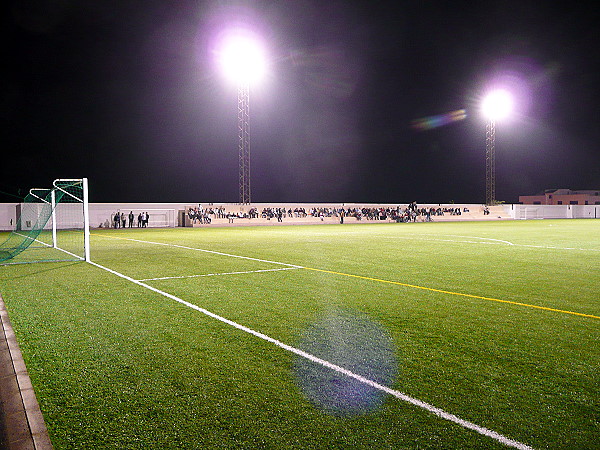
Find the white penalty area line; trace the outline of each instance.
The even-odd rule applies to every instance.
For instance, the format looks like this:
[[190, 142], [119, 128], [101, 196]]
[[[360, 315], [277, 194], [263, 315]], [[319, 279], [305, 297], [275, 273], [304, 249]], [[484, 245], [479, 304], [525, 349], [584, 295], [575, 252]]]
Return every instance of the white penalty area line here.
[[182, 276], [161, 277], [155, 278], [144, 279], [136, 280], [141, 282], [148, 281], [166, 280], [173, 279], [181, 279], [201, 277], [228, 275], [248, 274], [252, 273], [273, 272], [278, 271], [293, 270], [300, 269], [300, 267], [285, 267], [283, 268], [271, 269], [267, 269], [248, 271], [217, 273], [202, 274]]
[[278, 347], [356, 380], [375, 389], [379, 390], [427, 411], [437, 416], [497, 441], [507, 446], [523, 450], [533, 450], [530, 446], [504, 436], [494, 431], [470, 422], [427, 403], [354, 373], [346, 369], [291, 346], [271, 337], [218, 315], [169, 293], [153, 287], [145, 283], [93, 262], [89, 262], [94, 266], [163, 296], [237, 329], [278, 346]]

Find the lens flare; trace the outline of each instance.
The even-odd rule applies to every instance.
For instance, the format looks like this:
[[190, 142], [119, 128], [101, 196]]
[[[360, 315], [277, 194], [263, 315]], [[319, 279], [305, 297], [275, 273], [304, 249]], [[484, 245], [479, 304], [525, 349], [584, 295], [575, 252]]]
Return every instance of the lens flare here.
[[[395, 356], [393, 340], [384, 328], [361, 313], [346, 311], [338, 311], [323, 317], [306, 330], [298, 347], [317, 357], [381, 384], [391, 386], [398, 375], [398, 368]], [[299, 356], [295, 362], [294, 369], [300, 389], [312, 404], [324, 412], [337, 417], [350, 417], [369, 413], [381, 407], [386, 399], [384, 393], [355, 379], [308, 360]]]
[[417, 131], [426, 131], [453, 123], [467, 118], [467, 113], [465, 109], [460, 109], [448, 113], [416, 119], [411, 121], [411, 127]]

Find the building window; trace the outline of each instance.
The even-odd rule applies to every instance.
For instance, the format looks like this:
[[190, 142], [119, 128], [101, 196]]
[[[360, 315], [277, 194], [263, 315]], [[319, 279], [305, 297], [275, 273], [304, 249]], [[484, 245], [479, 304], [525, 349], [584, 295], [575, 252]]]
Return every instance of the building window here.
[[541, 201], [533, 201], [533, 204], [536, 205], [541, 205]]
[[557, 202], [558, 205], [562, 205], [564, 203], [560, 200], [558, 201]]
[[578, 201], [574, 200], [573, 200], [569, 202], [571, 203], [569, 204], [574, 205], [578, 205]]

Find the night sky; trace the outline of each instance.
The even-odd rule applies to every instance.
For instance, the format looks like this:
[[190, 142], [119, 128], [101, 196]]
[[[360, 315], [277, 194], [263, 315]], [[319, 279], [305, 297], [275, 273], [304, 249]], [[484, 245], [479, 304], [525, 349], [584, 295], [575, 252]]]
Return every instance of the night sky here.
[[[478, 107], [485, 92], [499, 83], [515, 92], [515, 111], [509, 120], [496, 124], [497, 200], [516, 203], [519, 195], [534, 194], [548, 188], [600, 189], [599, 10], [597, 1], [547, 2], [538, 0], [476, 1], [372, 1], [358, 2], [327, 0], [262, 1], [114, 0], [18, 0], [5, 7], [1, 110], [3, 153], [0, 165], [0, 201], [12, 202], [28, 188], [48, 186], [54, 178], [89, 177], [91, 202], [238, 202], [237, 88], [220, 73], [215, 62], [216, 41], [229, 26], [245, 26], [261, 36], [266, 44], [270, 62], [267, 76], [250, 91], [250, 116], [252, 201], [263, 202], [482, 203], [485, 199], [485, 124]], [[464, 109], [467, 118], [455, 121], [413, 122], [426, 117], [442, 115]]]

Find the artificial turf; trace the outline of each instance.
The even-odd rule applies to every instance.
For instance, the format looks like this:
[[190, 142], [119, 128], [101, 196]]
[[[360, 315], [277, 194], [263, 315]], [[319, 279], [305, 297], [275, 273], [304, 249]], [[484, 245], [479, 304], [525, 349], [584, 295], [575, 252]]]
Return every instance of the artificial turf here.
[[[148, 281], [144, 283], [290, 345], [342, 366], [349, 365], [376, 378], [380, 369], [394, 375], [390, 387], [534, 448], [594, 448], [600, 439], [600, 304], [599, 300], [600, 222], [595, 220], [393, 224], [359, 224], [241, 228], [97, 230], [92, 233], [92, 261], [135, 279], [193, 276]], [[55, 448], [502, 448], [503, 444], [393, 397], [360, 404], [373, 393], [361, 391], [342, 376], [313, 372], [294, 354], [90, 264], [65, 262], [0, 267], [0, 287]], [[303, 267], [263, 272], [288, 267], [272, 263], [279, 262]], [[358, 404], [343, 403], [351, 396], [358, 396]]]

